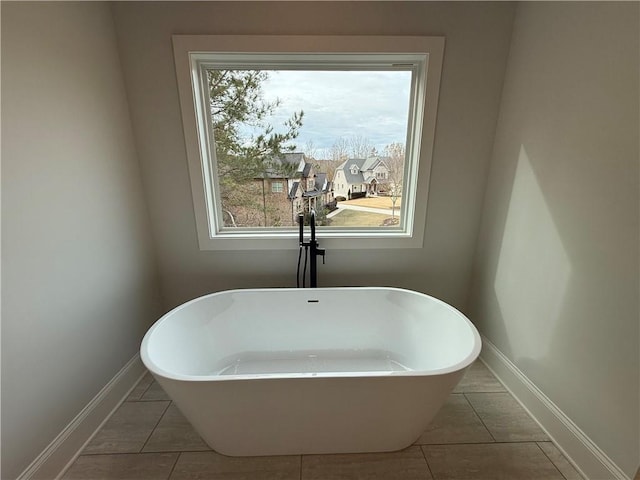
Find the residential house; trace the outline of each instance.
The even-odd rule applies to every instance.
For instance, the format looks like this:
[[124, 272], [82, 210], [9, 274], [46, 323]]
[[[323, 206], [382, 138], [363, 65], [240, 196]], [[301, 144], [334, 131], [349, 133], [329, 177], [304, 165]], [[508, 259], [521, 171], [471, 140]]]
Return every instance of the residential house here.
[[310, 175], [302, 178], [300, 182], [294, 182], [294, 186], [290, 193], [290, 198], [294, 204], [294, 210], [298, 213], [308, 211], [313, 208], [317, 211], [330, 206], [334, 201], [334, 194], [332, 184], [328, 179], [326, 173], [313, 173], [313, 167], [311, 167]]
[[266, 225], [275, 226], [286, 226], [295, 225], [297, 216], [313, 208], [318, 211], [333, 202], [334, 198], [332, 184], [327, 177], [326, 173], [316, 173], [314, 166], [307, 160], [303, 153], [287, 153], [272, 160], [264, 176], [256, 179], [256, 183], [262, 183], [263, 216]]
[[337, 167], [334, 180], [334, 193], [336, 197], [340, 196], [350, 199], [354, 197], [375, 195], [388, 191], [389, 183], [389, 168], [382, 157], [373, 156], [373, 157], [354, 159], [349, 159]]

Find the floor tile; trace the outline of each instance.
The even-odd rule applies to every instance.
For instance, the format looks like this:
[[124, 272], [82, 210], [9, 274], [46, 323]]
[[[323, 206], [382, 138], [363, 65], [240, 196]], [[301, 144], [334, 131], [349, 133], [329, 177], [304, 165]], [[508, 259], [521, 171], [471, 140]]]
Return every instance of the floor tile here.
[[161, 402], [124, 402], [84, 449], [83, 454], [135, 453], [140, 452], [155, 427], [170, 403], [162, 400]]
[[127, 398], [126, 401], [139, 401], [146, 391], [153, 382], [153, 378], [151, 374], [147, 372], [136, 385]]
[[442, 480], [564, 480], [559, 471], [535, 443], [502, 443], [498, 444], [455, 445], [423, 446], [426, 458], [435, 479]]
[[151, 375], [145, 375], [124, 402], [91, 441], [62, 479], [138, 480], [166, 479], [175, 480], [212, 479], [289, 480], [395, 480], [431, 479], [440, 480], [528, 480], [581, 480], [580, 475], [521, 406], [502, 386], [482, 362], [475, 362], [443, 407], [431, 424], [414, 445], [400, 452], [266, 457], [227, 457], [210, 450]]
[[80, 456], [63, 476], [61, 480], [167, 480], [179, 454], [164, 454], [128, 454]]
[[467, 400], [463, 394], [452, 394], [426, 430], [415, 443], [418, 444], [439, 444], [462, 443], [482, 443], [493, 442], [493, 438]]
[[167, 400], [171, 400], [171, 399], [157, 382], [154, 380], [149, 387], [142, 396], [140, 400], [143, 401], [152, 401]]
[[324, 455], [303, 455], [302, 460], [302, 480], [417, 480], [432, 479], [430, 472], [423, 455], [419, 447], [414, 446], [398, 452], [378, 453]]
[[229, 480], [300, 480], [300, 456], [250, 457], [227, 457], [211, 451], [209, 452], [197, 452], [181, 453], [171, 476], [170, 480], [202, 480], [206, 479]]
[[507, 392], [504, 387], [485, 365], [482, 361], [478, 359], [468, 368], [459, 384], [454, 388], [454, 393], [477, 392]]
[[538, 425], [509, 393], [470, 393], [464, 394], [491, 434], [497, 442], [540, 441], [549, 441], [548, 437]]
[[564, 456], [560, 450], [551, 442], [539, 442], [538, 445], [561, 473], [566, 480], [582, 480], [583, 478], [580, 474]]
[[167, 409], [157, 426], [153, 431], [143, 449], [144, 452], [155, 452], [202, 451], [211, 450], [173, 403]]

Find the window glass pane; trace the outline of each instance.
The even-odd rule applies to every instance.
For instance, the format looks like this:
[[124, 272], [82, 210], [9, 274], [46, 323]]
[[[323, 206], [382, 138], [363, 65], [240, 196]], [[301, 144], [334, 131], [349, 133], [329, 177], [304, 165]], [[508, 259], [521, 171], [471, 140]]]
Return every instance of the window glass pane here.
[[293, 227], [299, 214], [315, 208], [320, 226], [341, 227], [398, 227], [402, 213], [402, 195], [405, 170], [405, 150], [411, 97], [412, 73], [408, 70], [275, 70], [222, 69], [208, 67], [206, 71], [217, 168], [221, 214], [225, 227]]

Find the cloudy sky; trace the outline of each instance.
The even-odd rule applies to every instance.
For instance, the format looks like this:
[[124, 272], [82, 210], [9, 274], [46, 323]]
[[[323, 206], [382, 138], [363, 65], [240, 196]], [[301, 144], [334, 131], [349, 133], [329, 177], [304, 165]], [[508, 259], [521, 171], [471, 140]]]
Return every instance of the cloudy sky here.
[[300, 152], [311, 141], [320, 159], [338, 139], [363, 136], [380, 151], [388, 144], [394, 142], [405, 143], [410, 91], [411, 72], [405, 71], [281, 71], [269, 72], [269, 78], [263, 85], [264, 96], [266, 101], [280, 100], [281, 104], [270, 121], [277, 131], [283, 131], [282, 124], [296, 111], [304, 110], [303, 125], [295, 142]]

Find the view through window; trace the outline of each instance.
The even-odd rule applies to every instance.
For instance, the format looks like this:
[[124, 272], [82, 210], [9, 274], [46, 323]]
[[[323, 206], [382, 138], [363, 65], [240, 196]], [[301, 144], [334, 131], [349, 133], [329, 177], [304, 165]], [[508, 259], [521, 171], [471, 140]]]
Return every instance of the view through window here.
[[218, 215], [223, 228], [293, 227], [299, 214], [307, 215], [311, 208], [316, 210], [318, 225], [335, 228], [372, 227], [398, 228], [402, 220], [405, 177], [405, 156], [412, 100], [413, 76], [411, 65], [382, 68], [319, 68], [311, 69], [236, 67], [208, 65], [202, 69], [202, 81], [206, 86], [210, 132], [215, 154], [214, 166], [219, 206]]
[[199, 248], [205, 250], [288, 249], [298, 238], [297, 220], [300, 214], [308, 218], [310, 209], [315, 209], [324, 247], [344, 249], [419, 248], [423, 243], [439, 90], [445, 39], [441, 37], [401, 36], [203, 35], [172, 35], [174, 58]]

